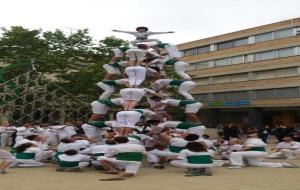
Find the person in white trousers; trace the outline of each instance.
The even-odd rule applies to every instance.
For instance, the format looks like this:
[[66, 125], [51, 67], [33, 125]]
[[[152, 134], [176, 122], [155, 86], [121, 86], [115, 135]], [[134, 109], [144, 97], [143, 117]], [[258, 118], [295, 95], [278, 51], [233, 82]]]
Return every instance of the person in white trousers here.
[[290, 136], [287, 136], [282, 139], [284, 141], [279, 143], [278, 143], [276, 147], [276, 152], [269, 155], [268, 158], [272, 158], [289, 159], [296, 159], [296, 155], [299, 155], [300, 153], [300, 143], [293, 140], [294, 139]]
[[263, 167], [280, 168], [285, 167], [292, 168], [296, 167], [295, 165], [287, 163], [278, 163], [264, 162], [264, 159], [267, 158], [268, 154], [266, 151], [266, 145], [261, 139], [257, 137], [257, 133], [255, 132], [251, 132], [248, 137], [249, 137], [244, 143], [244, 148], [240, 151], [230, 153], [229, 158], [229, 160], [231, 165], [232, 166], [228, 168], [234, 169], [243, 168], [245, 165], [244, 160], [246, 160], [249, 166]]

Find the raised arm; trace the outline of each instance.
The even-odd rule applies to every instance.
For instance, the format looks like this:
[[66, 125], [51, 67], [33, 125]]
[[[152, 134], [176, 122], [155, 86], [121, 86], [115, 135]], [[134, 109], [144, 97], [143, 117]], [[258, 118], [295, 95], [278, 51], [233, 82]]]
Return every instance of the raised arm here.
[[129, 31], [115, 30], [111, 30], [114, 32], [126, 33], [134, 35], [138, 32]]
[[149, 32], [151, 31], [147, 32], [148, 36], [153, 35], [159, 34], [163, 34], [174, 33], [174, 31], [160, 32]]

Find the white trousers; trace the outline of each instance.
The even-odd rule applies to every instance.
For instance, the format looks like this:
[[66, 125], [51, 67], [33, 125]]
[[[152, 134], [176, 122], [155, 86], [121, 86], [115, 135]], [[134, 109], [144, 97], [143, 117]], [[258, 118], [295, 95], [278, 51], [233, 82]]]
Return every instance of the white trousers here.
[[184, 160], [174, 160], [170, 162], [171, 165], [182, 168], [186, 168], [190, 169], [197, 168], [208, 168], [213, 167], [213, 164], [191, 164], [186, 162], [188, 161]]
[[121, 74], [120, 69], [117, 67], [112, 66], [108, 64], [104, 64], [103, 67], [106, 72], [110, 74], [119, 75]]
[[99, 161], [104, 160], [109, 162], [115, 166], [116, 167], [122, 169], [120, 168], [124, 168], [126, 173], [134, 173], [132, 174], [136, 175], [140, 167], [141, 163], [142, 162], [134, 161], [118, 160], [115, 158], [111, 158], [104, 156], [100, 156], [102, 157], [98, 157], [98, 159]]
[[177, 61], [174, 65], [174, 67], [176, 74], [180, 76], [183, 80], [184, 79], [190, 80], [192, 78], [186, 73], [185, 73], [189, 67], [189, 63], [188, 63], [181, 61]]
[[32, 159], [15, 159], [12, 165], [16, 165], [18, 167], [41, 167], [45, 166], [45, 164], [39, 161]]
[[300, 154], [300, 150], [294, 150], [286, 149], [282, 149], [278, 152], [276, 152], [269, 155], [268, 158], [275, 158], [290, 159], [295, 159], [295, 156], [298, 154]]
[[129, 56], [129, 60], [134, 61], [143, 61], [143, 60], [145, 56], [145, 51], [142, 50], [137, 48], [132, 48], [134, 49], [130, 49], [126, 51], [126, 54], [128, 58]]
[[108, 111], [109, 107], [108, 109], [108, 106], [97, 101], [93, 101], [91, 104], [92, 108], [92, 112], [96, 114], [101, 114], [106, 115]]
[[115, 92], [115, 88], [113, 86], [109, 85], [106, 84], [102, 82], [98, 82], [97, 85], [98, 86], [104, 91], [99, 97], [99, 99], [107, 99]]
[[180, 154], [178, 153], [174, 153], [169, 151], [169, 149], [161, 150], [155, 149], [151, 151], [148, 151], [147, 156], [148, 162], [155, 163], [159, 162], [159, 158], [162, 157], [176, 157]]
[[186, 99], [190, 99], [194, 100], [194, 98], [190, 93], [189, 95], [189, 91], [195, 87], [196, 85], [196, 83], [192, 81], [187, 81], [182, 83], [181, 83], [179, 87], [178, 88], [178, 93], [185, 97]]
[[197, 113], [199, 110], [203, 105], [203, 104], [199, 102], [197, 103], [189, 104], [185, 106], [185, 113]]
[[139, 66], [131, 66], [133, 67], [128, 67], [125, 69], [125, 73], [126, 73], [128, 77], [128, 81], [130, 85], [139, 85], [145, 80], [147, 69], [143, 67]]
[[121, 111], [116, 114], [117, 121], [117, 126], [119, 127], [136, 128], [136, 125], [139, 121], [142, 115], [141, 113], [134, 111]]
[[238, 166], [243, 166], [244, 164], [243, 160], [246, 160], [250, 166], [263, 167], [269, 167], [276, 168], [283, 167], [283, 165], [282, 163], [278, 163], [264, 162], [264, 160], [267, 156], [267, 152], [255, 151], [242, 151], [240, 152], [232, 152], [229, 156], [229, 158], [231, 165]]
[[145, 94], [145, 91], [143, 89], [135, 88], [126, 88], [121, 90], [120, 89], [120, 94], [123, 100], [130, 100], [138, 102], [142, 99]]
[[0, 160], [13, 160], [14, 159], [13, 155], [9, 152], [4, 150], [0, 150]]
[[88, 138], [92, 138], [98, 140], [98, 141], [102, 140], [102, 137], [103, 129], [95, 127], [91, 125], [87, 124], [83, 125], [82, 126], [83, 131], [84, 129], [85, 134]]

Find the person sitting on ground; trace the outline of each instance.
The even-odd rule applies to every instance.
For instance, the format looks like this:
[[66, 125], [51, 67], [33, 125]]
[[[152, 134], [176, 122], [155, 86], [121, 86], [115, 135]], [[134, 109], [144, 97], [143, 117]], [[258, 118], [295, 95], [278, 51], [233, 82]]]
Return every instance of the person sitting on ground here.
[[189, 142], [186, 146], [184, 150], [180, 151], [179, 154], [176, 159], [170, 162], [171, 165], [187, 169], [187, 173], [186, 176], [199, 176], [203, 175], [210, 176], [212, 175], [210, 170], [208, 169], [212, 167], [213, 167], [213, 162], [211, 152], [208, 151], [206, 145], [200, 142]]
[[283, 141], [277, 144], [276, 148], [276, 152], [268, 156], [268, 158], [273, 158], [290, 159], [296, 159], [296, 155], [300, 154], [300, 143], [293, 140], [292, 136], [286, 136], [282, 139]]

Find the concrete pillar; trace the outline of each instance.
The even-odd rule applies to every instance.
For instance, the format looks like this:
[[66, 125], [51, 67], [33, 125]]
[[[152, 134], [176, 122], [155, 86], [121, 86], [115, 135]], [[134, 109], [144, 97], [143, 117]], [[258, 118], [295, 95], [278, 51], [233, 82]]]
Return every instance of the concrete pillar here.
[[215, 128], [219, 123], [220, 125], [220, 109], [210, 109], [209, 112], [209, 116], [208, 127], [212, 128], [213, 127]]
[[258, 129], [262, 128], [263, 127], [263, 123], [262, 119], [263, 113], [262, 108], [250, 108], [248, 111], [248, 126], [251, 127]]

